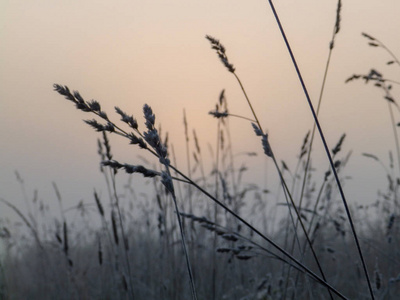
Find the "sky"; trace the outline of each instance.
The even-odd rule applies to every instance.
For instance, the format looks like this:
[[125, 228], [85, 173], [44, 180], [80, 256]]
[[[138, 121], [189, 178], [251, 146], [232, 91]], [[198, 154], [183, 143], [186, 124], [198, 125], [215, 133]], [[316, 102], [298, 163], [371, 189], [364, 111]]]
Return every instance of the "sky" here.
[[[169, 136], [178, 157], [178, 166], [185, 168], [183, 113], [185, 108], [190, 129], [195, 128], [205, 151], [207, 144], [215, 145], [217, 122], [207, 113], [214, 108], [221, 90], [225, 89], [231, 113], [252, 117], [236, 80], [221, 64], [205, 37], [206, 33], [221, 40], [245, 87], [263, 126], [269, 133], [270, 141], [278, 160], [284, 160], [293, 169], [304, 136], [312, 125], [312, 117], [270, 8], [267, 1], [206, 0], [198, 1], [145, 1], [129, 0], [35, 1], [1, 0], [0, 5], [0, 155], [0, 197], [24, 209], [23, 193], [15, 175], [15, 170], [23, 177], [27, 198], [31, 199], [36, 189], [40, 199], [53, 207], [57, 201], [51, 182], [57, 183], [66, 207], [74, 206], [81, 200], [92, 202], [94, 188], [105, 196], [104, 180], [98, 171], [97, 134], [81, 121], [92, 117], [74, 108], [72, 104], [53, 91], [53, 83], [59, 83], [79, 91], [86, 100], [96, 99], [115, 121], [119, 117], [113, 113], [113, 107], [117, 106], [136, 117], [143, 128], [142, 107], [145, 102], [152, 107], [156, 115], [156, 121]], [[347, 134], [343, 152], [352, 151], [352, 156], [344, 172], [353, 178], [344, 185], [350, 203], [371, 203], [375, 201], [377, 190], [386, 190], [385, 172], [379, 164], [362, 156], [364, 152], [375, 154], [388, 164], [388, 150], [395, 151], [388, 110], [380, 90], [360, 82], [345, 84], [345, 80], [355, 73], [367, 73], [373, 67], [389, 78], [400, 78], [400, 68], [385, 65], [390, 58], [382, 49], [369, 47], [361, 32], [375, 36], [400, 56], [399, 21], [400, 2], [396, 0], [343, 0], [340, 31], [337, 36], [319, 118], [329, 144], [332, 148], [343, 133]], [[318, 97], [336, 16], [337, 1], [285, 0], [275, 4], [314, 103]], [[242, 158], [251, 167], [246, 181], [263, 180], [265, 165], [260, 142], [248, 122], [232, 118], [230, 122], [235, 152], [256, 151], [261, 155], [256, 158]], [[111, 139], [115, 159], [132, 164], [143, 163], [139, 155], [149, 158], [147, 154], [115, 137]], [[327, 162], [319, 141], [315, 147], [315, 167], [325, 171]], [[11, 216], [14, 212], [0, 205], [0, 216]], [[272, 183], [276, 174], [271, 167], [267, 174]], [[394, 87], [393, 94], [398, 94], [398, 87]], [[121, 183], [127, 179], [122, 174]]]

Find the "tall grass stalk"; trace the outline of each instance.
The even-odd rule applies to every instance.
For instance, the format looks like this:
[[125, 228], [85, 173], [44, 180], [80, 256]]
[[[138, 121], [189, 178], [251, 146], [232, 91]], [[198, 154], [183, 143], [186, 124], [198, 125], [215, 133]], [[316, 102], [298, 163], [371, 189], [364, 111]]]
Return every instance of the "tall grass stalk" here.
[[[341, 16], [341, 9], [342, 5], [341, 0], [338, 0], [336, 12], [336, 18], [331, 40], [329, 46], [329, 50], [324, 72], [322, 83], [320, 90], [316, 112], [317, 117], [320, 110], [326, 82], [330, 65], [331, 58], [335, 43], [335, 39], [340, 30]], [[302, 208], [303, 200], [310, 164], [312, 149], [315, 135], [316, 127], [316, 122], [314, 122], [312, 128], [310, 142], [305, 165], [298, 206], [300, 210]], [[319, 195], [316, 202], [314, 206], [314, 211], [313, 218], [314, 218], [320, 197]], [[326, 181], [326, 177], [320, 190], [320, 195]], [[306, 231], [310, 234], [312, 223], [311, 221], [308, 231]], [[304, 257], [305, 248], [306, 244], [304, 244], [302, 257]], [[295, 228], [299, 225], [297, 220]], [[294, 246], [294, 239], [292, 245], [292, 250]], [[289, 276], [290, 268], [288, 274]]]
[[[219, 172], [220, 164], [220, 153], [221, 131], [221, 119], [218, 119], [217, 124], [216, 150], [215, 166], [214, 171], [214, 176], [215, 198], [219, 198], [219, 178], [220, 170]], [[216, 283], [217, 270], [216, 255], [215, 250], [212, 255], [212, 299], [215, 300], [216, 294], [216, 289], [217, 281]], [[215, 223], [217, 223], [218, 213], [218, 207], [217, 203], [214, 203], [213, 219]], [[213, 249], [216, 249], [217, 241], [217, 235], [218, 234], [214, 233], [213, 240]]]
[[177, 201], [174, 189], [173, 180], [172, 182], [170, 171], [168, 166], [166, 164], [166, 176], [164, 176], [163, 181], [162, 181], [166, 188], [169, 192], [170, 193], [173, 200], [174, 205], [179, 226], [181, 237], [182, 246], [184, 251], [186, 263], [187, 268], [189, 277], [190, 284], [192, 295], [193, 300], [197, 300], [197, 294], [194, 282], [194, 278], [187, 248], [186, 244], [187, 244], [182, 223], [182, 221], [179, 208], [178, 209]]
[[375, 299], [371, 282], [364, 257], [351, 214], [339, 177], [335, 169], [334, 163], [331, 156], [324, 134], [317, 115], [308, 92], [308, 90], [302, 76], [293, 52], [282, 25], [277, 12], [275, 8], [272, 0], [268, 0], [269, 5], [272, 11], [288, 51], [297, 75], [301, 85], [307, 101], [316, 125], [327, 156], [339, 190], [352, 232], [354, 238], [361, 262], [368, 286], [369, 291], [371, 299]]
[[121, 230], [122, 239], [124, 256], [125, 260], [125, 264], [127, 269], [128, 277], [129, 292], [132, 299], [134, 299], [134, 295], [132, 278], [131, 265], [130, 259], [128, 254], [129, 250], [128, 239], [127, 235], [125, 231], [125, 227], [119, 202], [119, 197], [117, 193], [116, 185], [116, 181], [115, 174], [113, 174], [111, 178], [112, 178], [112, 187], [113, 187], [115, 203], [114, 204], [117, 212], [118, 218], [119, 226]]
[[[115, 208], [117, 213], [119, 227], [121, 231], [122, 240], [125, 263], [127, 273], [128, 277], [127, 283], [129, 287], [128, 291], [132, 299], [134, 299], [134, 295], [132, 278], [131, 265], [130, 259], [128, 254], [129, 250], [128, 239], [126, 232], [122, 214], [120, 206], [120, 202], [116, 186], [116, 171], [112, 169], [109, 169], [109, 178], [111, 178], [111, 191], [112, 197], [109, 199], [115, 199], [112, 203], [113, 208]], [[111, 152], [111, 146], [107, 136], [106, 132], [102, 131], [103, 139], [103, 144], [105, 148], [105, 158], [112, 161], [113, 156]], [[123, 273], [122, 275], [123, 282], [127, 281], [126, 280], [125, 275]], [[115, 227], [115, 231], [117, 230]]]
[[[341, 12], [341, 0], [338, 1], [336, 16], [336, 20], [333, 32], [331, 41], [329, 45], [329, 51], [325, 67], [322, 83], [320, 90], [317, 107], [316, 112], [317, 117], [320, 110], [326, 82], [330, 65], [331, 58], [335, 43], [335, 39], [340, 30]], [[299, 206], [301, 209], [305, 188], [307, 175], [309, 171], [311, 155], [313, 146], [316, 128], [316, 123], [314, 121], [311, 136], [309, 146], [309, 150], [307, 155], [306, 164], [304, 170], [302, 185], [300, 195]]]
[[[394, 120], [392, 105], [390, 104], [394, 104], [400, 112], [398, 104], [394, 100], [390, 92], [392, 86], [386, 86], [385, 83], [387, 80], [386, 78], [382, 83], [380, 87], [384, 90], [385, 94], [385, 99], [388, 100], [388, 105], [391, 121], [395, 142], [399, 172], [400, 175], [400, 146], [397, 132], [396, 128], [396, 124]], [[370, 41], [369, 44], [372, 47], [378, 47], [382, 48], [391, 56], [391, 60], [387, 62], [387, 65], [397, 64], [400, 68], [400, 61], [392, 51], [382, 42], [378, 39], [366, 33], [361, 34]], [[399, 85], [399, 82], [392, 81], [394, 83]], [[374, 74], [380, 77], [379, 74]]]
[[[394, 141], [397, 157], [397, 164], [400, 177], [400, 144], [398, 136], [397, 128], [398, 124], [396, 124], [393, 109], [393, 105], [400, 113], [400, 108], [398, 104], [393, 96], [391, 92], [392, 87], [391, 83], [399, 85], [400, 82], [392, 80], [386, 78], [379, 72], [374, 69], [371, 69], [368, 75], [358, 75], [354, 74], [345, 81], [345, 83], [358, 79], [362, 79], [365, 80], [365, 83], [374, 82], [374, 86], [382, 90], [384, 94], [384, 98], [387, 102]], [[375, 48], [381, 48], [385, 50], [390, 56], [390, 60], [385, 63], [388, 65], [396, 65], [400, 66], [399, 60], [391, 50], [382, 42], [376, 38], [366, 33], [362, 33], [362, 36], [368, 40], [368, 46]], [[397, 193], [394, 193], [394, 200], [397, 204], [398, 200], [397, 197]]]
[[[186, 159], [187, 163], [187, 170], [189, 177], [192, 177], [191, 170], [190, 148], [189, 139], [188, 126], [186, 114], [186, 112], [184, 109], [183, 114], [183, 118], [185, 137]], [[188, 193], [189, 209], [190, 213], [193, 213], [192, 196], [192, 187], [190, 186], [188, 186]]]

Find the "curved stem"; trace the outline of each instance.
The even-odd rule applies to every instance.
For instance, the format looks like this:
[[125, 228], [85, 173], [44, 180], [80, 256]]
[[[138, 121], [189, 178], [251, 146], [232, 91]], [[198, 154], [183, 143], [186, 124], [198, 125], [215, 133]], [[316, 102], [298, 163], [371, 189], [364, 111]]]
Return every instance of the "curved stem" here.
[[255, 120], [242, 116], [234, 114], [229, 113], [228, 116], [230, 116], [234, 117], [239, 118], [250, 121], [251, 122], [256, 122]]
[[242, 85], [241, 81], [235, 72], [232, 72], [235, 77], [237, 80], [241, 88], [244, 95], [251, 110], [257, 124], [261, 131], [264, 132], [260, 123], [255, 112], [251, 103], [248, 97], [243, 85]]

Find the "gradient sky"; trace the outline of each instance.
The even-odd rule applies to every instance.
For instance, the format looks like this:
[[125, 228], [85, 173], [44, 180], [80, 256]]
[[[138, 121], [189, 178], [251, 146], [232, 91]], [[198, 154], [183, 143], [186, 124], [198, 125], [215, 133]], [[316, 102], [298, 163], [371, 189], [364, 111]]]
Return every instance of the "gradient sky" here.
[[[214, 145], [216, 122], [207, 113], [214, 107], [221, 89], [225, 89], [231, 113], [251, 116], [235, 78], [226, 71], [204, 37], [207, 33], [220, 39], [245, 86], [263, 125], [270, 135], [270, 141], [278, 159], [284, 159], [293, 169], [304, 135], [312, 126], [311, 115], [267, 1], [186, 1], [87, 0], [77, 1], [35, 1], [1, 0], [0, 5], [0, 155], [0, 197], [23, 207], [22, 194], [14, 173], [17, 169], [25, 181], [28, 198], [33, 198], [33, 190], [38, 189], [39, 198], [53, 206], [56, 201], [51, 182], [57, 182], [66, 206], [74, 205], [80, 200], [91, 201], [94, 187], [105, 195], [103, 180], [98, 171], [97, 141], [98, 135], [81, 121], [92, 117], [75, 109], [72, 104], [53, 91], [52, 83], [68, 85], [72, 90], [79, 90], [86, 100], [97, 99], [114, 120], [113, 107], [118, 106], [142, 122], [142, 107], [145, 102], [152, 107], [163, 130], [167, 132], [184, 167], [182, 111], [186, 109], [189, 126], [196, 129], [206, 154], [207, 143]], [[353, 179], [345, 184], [350, 202], [369, 203], [375, 201], [377, 189], [386, 189], [385, 172], [373, 161], [361, 156], [363, 152], [373, 153], [388, 163], [388, 151], [394, 148], [388, 109], [380, 91], [361, 82], [343, 84], [354, 73], [367, 73], [372, 66], [389, 77], [400, 80], [400, 68], [384, 65], [390, 58], [383, 50], [369, 47], [360, 32], [366, 32], [378, 38], [400, 56], [399, 21], [400, 0], [353, 0], [343, 2], [341, 29], [337, 37], [320, 116], [329, 144], [333, 147], [343, 132], [348, 136], [342, 151], [354, 151], [345, 173]], [[335, 19], [337, 1], [286, 0], [275, 3], [314, 102], [318, 96]], [[249, 123], [232, 119], [230, 123], [235, 151], [262, 151], [259, 139], [255, 136]], [[142, 163], [136, 155], [149, 156], [115, 137], [112, 141], [115, 158], [133, 164]], [[264, 170], [260, 166], [260, 157], [247, 162], [253, 169], [248, 181], [261, 179]], [[318, 142], [315, 147], [316, 167], [325, 170], [327, 164]], [[13, 214], [7, 209], [0, 206], [0, 216]], [[398, 95], [399, 87], [395, 87], [393, 93]], [[277, 177], [272, 169], [270, 178]]]

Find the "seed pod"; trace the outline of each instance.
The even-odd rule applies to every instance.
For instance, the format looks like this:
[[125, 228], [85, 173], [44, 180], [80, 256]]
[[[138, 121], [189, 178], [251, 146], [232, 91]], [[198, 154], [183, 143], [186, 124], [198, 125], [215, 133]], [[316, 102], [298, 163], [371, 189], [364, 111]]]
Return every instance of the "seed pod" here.
[[68, 248], [69, 250], [68, 241], [68, 234], [67, 225], [65, 221], [63, 222], [63, 226], [64, 242], [64, 252], [67, 256], [68, 254]]
[[115, 215], [113, 211], [111, 213], [111, 217], [113, 233], [115, 244], [118, 245], [119, 243], [119, 239], [118, 235], [116, 222], [115, 217]]
[[97, 207], [98, 207], [99, 213], [100, 213], [103, 218], [104, 216], [104, 210], [99, 198], [96, 192], [97, 191], [94, 191], [94, 195]]

